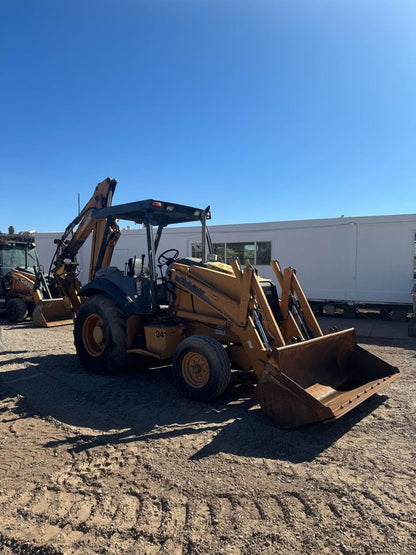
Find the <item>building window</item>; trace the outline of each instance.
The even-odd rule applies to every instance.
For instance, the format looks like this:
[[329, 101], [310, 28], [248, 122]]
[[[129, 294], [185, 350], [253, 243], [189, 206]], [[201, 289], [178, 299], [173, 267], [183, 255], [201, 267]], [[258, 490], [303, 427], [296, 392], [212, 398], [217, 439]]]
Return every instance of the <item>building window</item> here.
[[222, 244], [213, 244], [214, 253], [218, 256], [217, 257], [218, 261], [223, 262], [225, 261], [225, 246], [222, 242]]
[[257, 242], [256, 245], [256, 264], [259, 265], [266, 265], [270, 264], [271, 258], [271, 243], [270, 241], [267, 241], [263, 242]]
[[236, 257], [243, 263], [247, 260], [252, 264], [255, 264], [255, 243], [244, 243], [241, 242], [237, 243], [227, 243], [225, 248], [226, 256], [226, 262], [228, 263], [230, 259]]
[[[232, 257], [238, 257], [242, 265], [247, 260], [253, 265], [268, 265], [271, 260], [271, 241], [266, 241], [262, 242], [243, 242], [221, 243], [213, 243], [214, 253], [218, 256], [218, 261], [228, 263]], [[192, 243], [192, 257], [201, 258], [201, 245], [197, 243]]]
[[192, 258], [197, 258], [201, 259], [202, 257], [202, 245], [199, 243], [192, 243], [191, 250], [191, 254]]

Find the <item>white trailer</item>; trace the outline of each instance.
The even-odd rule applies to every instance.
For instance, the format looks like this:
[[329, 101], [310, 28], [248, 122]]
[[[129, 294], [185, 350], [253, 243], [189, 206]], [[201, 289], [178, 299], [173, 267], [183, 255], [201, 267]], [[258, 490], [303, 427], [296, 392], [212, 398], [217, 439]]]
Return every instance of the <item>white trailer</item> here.
[[[397, 313], [409, 311], [412, 303], [412, 291], [416, 281], [416, 214], [400, 215], [356, 217], [345, 217], [330, 219], [287, 221], [250, 224], [214, 225], [209, 226], [211, 237], [216, 251], [223, 260], [237, 254], [241, 259], [247, 258], [258, 268], [261, 275], [272, 278], [273, 274], [268, 264], [271, 258], [279, 260], [282, 267], [290, 266], [295, 268], [306, 294], [313, 305], [332, 307], [383, 307]], [[199, 229], [193, 226], [176, 227], [172, 226], [164, 231], [158, 252], [171, 248], [178, 248], [181, 256], [198, 256], [200, 238]], [[125, 229], [122, 234], [113, 254], [113, 264], [123, 270], [128, 259], [135, 256], [140, 260], [141, 254], [146, 252], [146, 243], [144, 229]], [[41, 263], [47, 268], [53, 254], [53, 240], [61, 234], [37, 234], [38, 253]], [[86, 283], [88, 275], [89, 246], [86, 242], [79, 255], [81, 282]]]

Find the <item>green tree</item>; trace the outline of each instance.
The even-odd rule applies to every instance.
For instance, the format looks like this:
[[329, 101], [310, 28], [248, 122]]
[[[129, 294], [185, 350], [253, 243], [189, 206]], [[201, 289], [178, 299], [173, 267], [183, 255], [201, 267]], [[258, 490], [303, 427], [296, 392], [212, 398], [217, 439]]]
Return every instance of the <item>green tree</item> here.
[[9, 234], [14, 234], [15, 232], [15, 230], [13, 226], [11, 226], [13, 225], [9, 226], [8, 231]]

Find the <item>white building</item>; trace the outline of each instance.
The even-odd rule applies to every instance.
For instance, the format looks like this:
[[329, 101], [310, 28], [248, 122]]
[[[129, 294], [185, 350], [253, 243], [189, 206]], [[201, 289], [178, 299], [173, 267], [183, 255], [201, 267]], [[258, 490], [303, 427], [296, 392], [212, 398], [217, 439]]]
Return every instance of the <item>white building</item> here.
[[[355, 305], [410, 305], [412, 301], [411, 293], [416, 281], [416, 214], [377, 216], [272, 222], [252, 224], [216, 225], [209, 226], [212, 240], [219, 257], [226, 261], [227, 257], [238, 255], [240, 260], [249, 259], [259, 270], [260, 275], [273, 278], [273, 274], [268, 264], [271, 259], [278, 259], [283, 267], [291, 266], [296, 269], [300, 281], [310, 301], [316, 302]], [[200, 227], [172, 227], [164, 230], [157, 255], [167, 248], [178, 248], [181, 256], [199, 256]], [[122, 234], [113, 254], [113, 264], [124, 271], [127, 260], [135, 256], [139, 260], [142, 253], [147, 253], [144, 229], [125, 229]], [[53, 239], [60, 237], [61, 233], [41, 233], [36, 236], [40, 261], [47, 273], [54, 251]], [[88, 269], [90, 244], [88, 240], [78, 255], [81, 282], [85, 283], [88, 279]]]

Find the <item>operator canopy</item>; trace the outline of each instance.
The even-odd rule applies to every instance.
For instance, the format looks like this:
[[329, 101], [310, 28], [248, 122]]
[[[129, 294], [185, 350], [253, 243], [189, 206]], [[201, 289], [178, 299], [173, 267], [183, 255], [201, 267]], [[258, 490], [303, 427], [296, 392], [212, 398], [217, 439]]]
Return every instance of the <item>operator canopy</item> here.
[[162, 201], [149, 199], [147, 200], [106, 207], [101, 209], [94, 209], [92, 213], [93, 218], [101, 219], [111, 217], [123, 220], [133, 221], [137, 224], [148, 222], [152, 225], [161, 225], [165, 226], [173, 224], [177, 224], [202, 221], [211, 217], [209, 210], [209, 206], [204, 209]]

